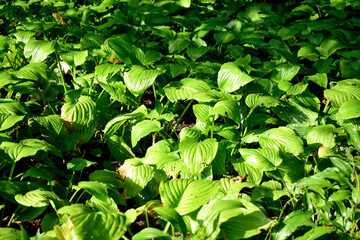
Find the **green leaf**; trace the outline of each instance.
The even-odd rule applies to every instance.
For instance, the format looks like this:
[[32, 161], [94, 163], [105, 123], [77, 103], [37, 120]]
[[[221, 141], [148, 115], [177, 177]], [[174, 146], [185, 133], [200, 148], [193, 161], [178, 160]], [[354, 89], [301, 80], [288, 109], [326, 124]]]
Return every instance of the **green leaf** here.
[[135, 94], [140, 95], [146, 91], [146, 89], [150, 87], [155, 81], [157, 77], [157, 76], [161, 74], [161, 71], [154, 69], [145, 68], [145, 67], [138, 65], [133, 65], [130, 71], [124, 73], [124, 80], [125, 84], [130, 91], [131, 92]]
[[73, 67], [79, 66], [84, 64], [87, 56], [88, 56], [88, 52], [87, 50], [83, 50], [81, 51], [71, 51], [63, 53], [60, 55], [61, 59], [69, 65]]
[[37, 152], [42, 150], [43, 151], [51, 153], [57, 156], [62, 157], [60, 150], [59, 150], [50, 144], [44, 141], [36, 139], [25, 139], [27, 140], [23, 140], [19, 143], [8, 142], [4, 142], [0, 145], [0, 149], [2, 149], [9, 155], [12, 160], [16, 162], [25, 157], [34, 156]]
[[279, 151], [275, 149], [270, 148], [252, 149], [246, 149], [242, 148], [244, 149], [240, 149], [241, 156], [245, 159], [246, 163], [257, 169], [259, 169], [265, 171], [271, 171], [275, 170], [277, 166], [278, 166], [282, 163], [282, 159], [280, 158]]
[[179, 81], [174, 81], [165, 86], [165, 93], [168, 98], [173, 102], [175, 102], [178, 100], [185, 100], [191, 98], [194, 94], [199, 93], [210, 91], [211, 89], [210, 87], [205, 81], [191, 78], [186, 78]]
[[191, 60], [195, 61], [199, 58], [201, 57], [207, 52], [207, 48], [205, 47], [188, 47], [186, 52], [187, 54], [191, 59]]
[[187, 231], [184, 221], [178, 212], [171, 208], [170, 208], [157, 207], [152, 210], [159, 214], [161, 218], [168, 222], [171, 222], [174, 227], [184, 236], [186, 235]]
[[300, 67], [295, 65], [283, 64], [280, 65], [276, 67], [276, 69], [278, 72], [277, 77], [276, 75], [276, 80], [281, 81], [290, 81], [296, 76], [300, 69]]
[[69, 163], [68, 161], [67, 168], [70, 170], [75, 172], [76, 171], [82, 171], [84, 168], [89, 167], [96, 164], [96, 162], [94, 162], [81, 158], [74, 158], [76, 159], [72, 159]]
[[338, 82], [332, 89], [327, 89], [324, 91], [324, 95], [336, 108], [340, 107], [343, 103], [351, 99], [356, 99], [360, 100], [360, 87], [352, 85], [351, 82], [346, 82], [346, 80]]
[[48, 66], [44, 63], [40, 62], [42, 63], [31, 63], [27, 65], [20, 69], [16, 72], [16, 76], [19, 78], [37, 81], [40, 80], [48, 80], [49, 76], [48, 75]]
[[123, 138], [124, 137], [118, 137], [120, 136], [114, 134], [106, 138], [107, 145], [110, 151], [110, 152], [117, 162], [123, 163], [126, 159], [133, 158], [135, 157], [135, 155], [130, 148]]
[[109, 121], [106, 125], [104, 129], [104, 133], [105, 137], [108, 137], [112, 135], [129, 119], [144, 119], [147, 113], [147, 108], [143, 105], [131, 113], [126, 114], [118, 116]]
[[40, 116], [36, 116], [35, 115], [34, 120], [38, 122], [48, 130], [54, 132], [59, 135], [64, 125], [62, 120], [60, 116], [56, 115], [48, 115], [46, 116], [42, 115]]
[[325, 238], [329, 239], [336, 236], [330, 234], [336, 231], [336, 229], [331, 227], [316, 227], [314, 228], [313, 228], [307, 232], [302, 236], [301, 237], [297, 237], [296, 240], [315, 240], [326, 235]]
[[50, 205], [50, 200], [54, 201], [54, 202], [59, 204], [60, 200], [57, 195], [53, 192], [47, 191], [40, 189], [36, 189], [38, 190], [33, 190], [28, 192], [24, 195], [18, 194], [15, 196], [15, 200], [20, 204], [24, 206], [38, 208], [45, 207]]
[[89, 212], [81, 212], [77, 213], [71, 213], [70, 220], [73, 224], [71, 232], [72, 236], [79, 240], [96, 239], [118, 239], [122, 237], [127, 230], [131, 223], [134, 222], [135, 218], [129, 216], [125, 213], [111, 213], [95, 212], [97, 213]]
[[336, 115], [336, 119], [339, 120], [344, 120], [349, 119], [356, 118], [360, 117], [360, 100], [354, 99], [350, 99], [352, 100], [347, 101], [343, 104], [341, 106], [337, 114]]
[[307, 76], [308, 80], [311, 81], [324, 88], [327, 88], [328, 82], [327, 74], [325, 73], [317, 73], [317, 74], [309, 76]]
[[334, 125], [328, 124], [330, 125], [324, 125], [313, 127], [310, 131], [307, 136], [307, 142], [309, 147], [311, 147], [318, 148], [322, 146], [324, 147], [331, 148], [335, 147], [335, 137], [333, 133], [335, 129]]
[[146, 228], [142, 230], [132, 237], [133, 240], [170, 240], [172, 239], [170, 235], [158, 229], [150, 227], [151, 228]]
[[237, 100], [224, 100], [216, 103], [212, 110], [210, 115], [214, 115], [218, 114], [224, 117], [232, 119], [234, 121], [239, 124], [242, 123], [246, 116], [247, 112], [246, 110], [247, 110], [245, 106], [241, 107], [241, 103], [236, 101]]
[[35, 168], [33, 167], [31, 168], [25, 172], [21, 179], [21, 180], [27, 177], [41, 178], [46, 180], [51, 182], [52, 178], [51, 174], [44, 169], [40, 168]]
[[177, 0], [176, 3], [177, 4], [185, 8], [189, 8], [191, 4], [191, 0]]
[[108, 39], [108, 44], [114, 51], [119, 58], [128, 65], [137, 64], [144, 65], [145, 63], [145, 55], [143, 51], [139, 48], [134, 45], [127, 42], [121, 39]]
[[224, 31], [220, 32], [216, 32], [214, 35], [214, 37], [217, 43], [220, 44], [225, 44], [230, 42], [235, 39], [235, 35], [232, 33]]
[[254, 80], [254, 79], [242, 71], [235, 63], [230, 62], [222, 65], [220, 70], [218, 74], [218, 78], [217, 80], [219, 88], [222, 92], [233, 92], [237, 90], [241, 87], [249, 83]]
[[259, 141], [260, 145], [263, 147], [267, 147], [272, 148], [277, 147], [287, 152], [297, 155], [303, 152], [304, 151], [303, 144], [302, 140], [297, 136], [295, 135], [294, 131], [288, 128], [284, 127], [280, 127], [278, 128], [274, 128], [267, 131], [260, 136]]
[[311, 218], [313, 214], [309, 212], [305, 212], [301, 210], [296, 210], [298, 211], [293, 212], [286, 216], [286, 217], [282, 223], [276, 226], [275, 225], [275, 230], [273, 234], [274, 240], [284, 240], [288, 238], [292, 233], [296, 231], [297, 228], [304, 225], [309, 226], [314, 226], [315, 224], [313, 223]]
[[132, 146], [135, 147], [140, 139], [154, 132], [158, 132], [162, 130], [161, 123], [157, 121], [151, 120], [145, 120], [138, 123], [132, 128], [131, 133], [131, 138]]
[[17, 240], [22, 239], [22, 232], [19, 230], [13, 228], [3, 227], [1, 228], [0, 229], [0, 239], [7, 240]]
[[166, 206], [170, 208], [174, 208], [180, 215], [184, 215], [194, 211], [209, 201], [211, 197], [215, 195], [218, 190], [219, 192], [220, 185], [218, 181], [204, 180], [199, 180], [193, 181], [182, 179], [177, 179], [166, 182], [162, 182], [159, 189], [160, 195], [162, 201]]
[[66, 98], [66, 103], [62, 106], [61, 111], [61, 117], [64, 121], [66, 126], [73, 126], [77, 129], [78, 129], [93, 122], [95, 119], [95, 115], [96, 111], [95, 102], [88, 96], [80, 96], [78, 99], [71, 97]]
[[267, 96], [260, 93], [255, 93], [257, 94], [248, 94], [246, 97], [245, 101], [246, 105], [250, 108], [257, 106], [265, 106], [266, 108], [275, 107], [281, 105], [281, 101], [277, 98], [271, 96]]
[[19, 122], [22, 121], [27, 114], [27, 112], [24, 104], [13, 100], [5, 99], [0, 99], [0, 131], [3, 131], [8, 129], [12, 127]]
[[248, 181], [251, 183], [260, 184], [261, 181], [263, 177], [263, 171], [260, 169], [256, 168], [251, 165], [250, 165], [241, 157], [238, 159], [232, 159], [231, 163], [240, 176], [247, 176]]
[[24, 56], [27, 58], [32, 57], [30, 61], [34, 63], [43, 62], [48, 56], [49, 55], [54, 52], [56, 43], [52, 41], [32, 40], [29, 41], [29, 42], [25, 44], [24, 51]]
[[144, 164], [140, 159], [135, 158], [133, 159], [129, 159], [122, 165], [118, 171], [122, 176], [125, 180], [125, 184], [126, 194], [127, 197], [133, 197], [140, 193], [150, 181], [153, 177], [154, 171], [152, 167], [148, 164]]
[[110, 200], [108, 194], [106, 185], [104, 183], [93, 181], [80, 181], [77, 186], [73, 186], [73, 189], [77, 190], [84, 189], [90, 194], [98, 199], [102, 201], [107, 202]]
[[7, 181], [0, 181], [0, 191], [1, 197], [5, 199], [14, 203], [16, 203], [15, 198], [16, 195], [21, 193], [21, 191], [20, 189], [15, 183]]
[[180, 143], [180, 153], [181, 157], [184, 161], [187, 168], [192, 174], [196, 175], [201, 173], [207, 165], [209, 165], [215, 157], [217, 152], [218, 146], [216, 139], [207, 139], [204, 141], [200, 142], [195, 139], [191, 138], [184, 138]]

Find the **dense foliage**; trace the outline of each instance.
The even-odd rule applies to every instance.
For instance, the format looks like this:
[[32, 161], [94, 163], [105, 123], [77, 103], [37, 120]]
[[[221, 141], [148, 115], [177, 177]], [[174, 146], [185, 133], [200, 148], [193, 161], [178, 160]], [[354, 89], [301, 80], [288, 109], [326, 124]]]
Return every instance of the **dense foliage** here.
[[37, 0], [23, 1], [2, 1], [0, 8], [0, 53], [0, 202], [1, 218], [0, 239], [184, 239], [286, 239], [359, 239], [360, 153], [360, 2], [356, 0], [318, 0], [286, 1], [279, 5], [268, 1], [204, 0]]

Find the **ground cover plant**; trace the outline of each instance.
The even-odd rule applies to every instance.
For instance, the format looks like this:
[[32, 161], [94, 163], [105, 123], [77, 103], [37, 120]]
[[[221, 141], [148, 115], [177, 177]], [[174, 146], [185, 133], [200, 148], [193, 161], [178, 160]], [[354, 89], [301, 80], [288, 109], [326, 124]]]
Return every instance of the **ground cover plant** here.
[[0, 239], [214, 239], [359, 239], [360, 155], [360, 3], [356, 0], [309, 0], [276, 2], [269, 1], [203, 0], [44, 0], [18, 1], [1, 1], [0, 12], [0, 89]]

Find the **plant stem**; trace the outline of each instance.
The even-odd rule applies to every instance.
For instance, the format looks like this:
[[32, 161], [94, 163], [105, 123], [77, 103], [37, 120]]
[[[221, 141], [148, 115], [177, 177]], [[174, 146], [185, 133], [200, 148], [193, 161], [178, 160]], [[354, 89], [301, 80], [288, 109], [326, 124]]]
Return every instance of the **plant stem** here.
[[17, 162], [14, 162], [11, 167], [11, 168], [8, 180], [10, 182], [12, 179], [12, 177], [16, 163]]
[[9, 227], [14, 219], [17, 213], [20, 209], [22, 207], [18, 206], [17, 207], [13, 213], [7, 225], [7, 227]]
[[169, 223], [168, 221], [164, 229], [164, 231], [166, 234], [168, 230], [171, 225], [170, 221]]
[[8, 57], [8, 56], [6, 53], [5, 55], [12, 69], [15, 69], [12, 63]]
[[171, 149], [175, 151], [174, 147], [173, 147], [169, 141], [163, 133], [162, 134], [160, 130], [159, 132], [158, 132], [161, 137], [168, 143]]

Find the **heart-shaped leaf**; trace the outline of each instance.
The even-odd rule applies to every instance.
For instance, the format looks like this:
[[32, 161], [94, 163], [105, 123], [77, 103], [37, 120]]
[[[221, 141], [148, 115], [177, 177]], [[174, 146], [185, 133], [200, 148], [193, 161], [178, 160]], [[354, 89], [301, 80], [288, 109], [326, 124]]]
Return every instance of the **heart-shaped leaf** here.
[[149, 120], [145, 120], [138, 123], [132, 128], [131, 135], [131, 140], [133, 148], [136, 145], [140, 139], [146, 136], [151, 133], [156, 132], [158, 132], [162, 130], [161, 123], [157, 121]]
[[124, 73], [124, 80], [125, 84], [130, 91], [135, 94], [140, 95], [155, 82], [157, 76], [161, 74], [161, 72], [155, 69], [151, 69], [138, 65], [133, 65], [130, 71]]
[[222, 65], [220, 70], [218, 74], [218, 80], [217, 78], [218, 85], [220, 90], [224, 92], [233, 92], [237, 90], [241, 87], [249, 83], [254, 80], [252, 77], [245, 73], [234, 63], [230, 62], [231, 63], [226, 63]]
[[181, 157], [184, 161], [187, 168], [191, 173], [195, 175], [200, 174], [205, 167], [212, 162], [216, 155], [218, 147], [218, 142], [214, 139], [207, 139], [204, 141], [200, 142], [195, 139], [191, 138], [184, 138], [180, 143], [180, 153]]
[[55, 42], [51, 41], [34, 40], [30, 40], [29, 42], [25, 44], [24, 51], [24, 56], [27, 58], [32, 57], [30, 61], [36, 63], [44, 61], [47, 57], [49, 55], [54, 52], [55, 48]]
[[166, 95], [172, 102], [176, 102], [178, 100], [185, 100], [191, 98], [195, 93], [206, 92], [211, 90], [211, 89], [208, 84], [204, 81], [196, 79], [188, 78], [186, 78], [179, 81], [174, 81], [165, 86], [165, 93]]

